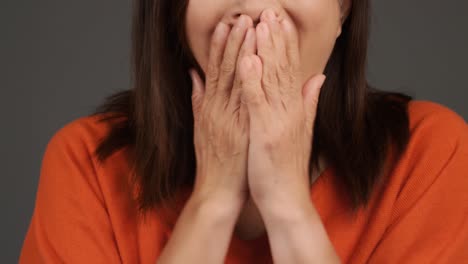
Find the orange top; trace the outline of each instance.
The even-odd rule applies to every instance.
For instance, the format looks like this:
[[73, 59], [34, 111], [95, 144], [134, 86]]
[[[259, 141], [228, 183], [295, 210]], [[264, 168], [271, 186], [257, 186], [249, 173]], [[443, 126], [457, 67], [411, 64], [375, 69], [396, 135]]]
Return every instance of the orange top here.
[[[328, 167], [311, 187], [311, 199], [319, 213], [334, 247], [344, 263], [468, 263], [468, 127], [463, 118], [445, 106], [433, 102], [416, 100], [409, 103], [411, 139], [407, 150], [393, 172], [388, 183], [382, 191], [374, 193], [367, 209], [361, 209], [355, 218], [348, 214], [345, 198], [335, 188], [333, 171]], [[108, 131], [108, 125], [96, 122], [96, 117], [83, 117], [69, 123], [54, 135], [47, 146], [43, 159], [34, 212], [21, 252], [19, 263], [155, 263], [171, 230], [161, 219], [163, 212], [154, 210], [145, 221], [137, 217], [136, 205], [131, 198], [132, 193], [127, 184], [129, 165], [126, 158], [128, 148], [122, 149], [115, 153], [101, 166], [91, 154], [100, 140]], [[251, 241], [243, 241], [233, 235], [225, 263], [272, 263], [266, 235]]]

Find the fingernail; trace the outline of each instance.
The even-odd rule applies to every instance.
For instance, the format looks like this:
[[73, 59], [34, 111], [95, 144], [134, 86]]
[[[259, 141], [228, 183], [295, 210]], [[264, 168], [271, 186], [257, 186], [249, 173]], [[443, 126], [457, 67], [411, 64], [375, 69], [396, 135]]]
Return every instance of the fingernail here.
[[286, 20], [288, 19], [282, 19], [282, 21], [280, 23], [284, 30], [290, 30], [290, 26], [288, 21]]
[[243, 15], [242, 14], [239, 18], [237, 25], [238, 27], [242, 28], [246, 26], [247, 22], [247, 18]]
[[268, 19], [272, 21], [276, 20], [276, 16], [273, 10], [269, 9], [268, 11], [267, 9], [267, 14], [266, 14]]

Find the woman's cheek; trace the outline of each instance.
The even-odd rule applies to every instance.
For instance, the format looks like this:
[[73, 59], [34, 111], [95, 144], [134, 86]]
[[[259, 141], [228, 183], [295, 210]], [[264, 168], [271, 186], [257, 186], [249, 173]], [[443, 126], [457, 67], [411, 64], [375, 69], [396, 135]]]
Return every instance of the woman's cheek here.
[[[212, 36], [217, 23], [221, 20], [221, 16], [217, 16], [218, 12], [215, 6], [206, 5], [204, 0], [193, 0], [189, 2], [186, 13], [185, 27], [187, 43], [194, 57], [204, 72], [206, 72], [207, 64], [208, 62]], [[206, 6], [210, 6], [210, 8], [206, 8]]]
[[338, 1], [312, 1], [318, 4], [312, 9], [308, 10], [310, 15], [306, 16], [301, 13], [303, 18], [299, 24], [299, 29], [300, 51], [302, 62], [302, 69], [306, 76], [304, 82], [313, 75], [323, 72], [333, 49], [336, 41], [337, 34], [339, 30], [340, 23], [339, 10], [337, 6], [333, 3]]

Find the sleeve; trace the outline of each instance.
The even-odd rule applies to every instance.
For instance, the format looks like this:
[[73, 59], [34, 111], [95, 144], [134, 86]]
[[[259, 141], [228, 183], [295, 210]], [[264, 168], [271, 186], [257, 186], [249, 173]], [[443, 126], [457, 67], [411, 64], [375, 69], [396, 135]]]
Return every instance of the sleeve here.
[[396, 200], [391, 222], [371, 256], [368, 262], [381, 264], [390, 263], [437, 263], [441, 264], [458, 263], [468, 263], [468, 127], [465, 121], [453, 112], [444, 108], [442, 112], [429, 118], [424, 122], [420, 122], [415, 133], [420, 133], [414, 145], [419, 147], [413, 149], [413, 158], [408, 164], [409, 179], [405, 182]]
[[58, 131], [48, 143], [42, 162], [38, 187], [33, 215], [23, 245], [18, 263], [120, 263], [121, 261], [104, 200], [95, 172], [93, 159], [88, 150], [86, 142], [71, 125]]

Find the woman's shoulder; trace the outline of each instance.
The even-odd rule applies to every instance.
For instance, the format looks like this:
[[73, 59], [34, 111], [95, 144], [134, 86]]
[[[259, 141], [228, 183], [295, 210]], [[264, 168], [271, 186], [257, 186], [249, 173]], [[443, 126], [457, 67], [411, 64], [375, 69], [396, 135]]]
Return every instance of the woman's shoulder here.
[[54, 194], [58, 198], [79, 193], [82, 201], [89, 199], [92, 195], [103, 207], [113, 202], [114, 198], [119, 197], [121, 203], [124, 195], [129, 201], [135, 195], [134, 190], [130, 185], [131, 167], [128, 149], [122, 148], [116, 151], [105, 160], [99, 160], [96, 152], [98, 147], [109, 134], [115, 122], [119, 122], [122, 118], [107, 119], [111, 114], [98, 114], [94, 115], [82, 116], [70, 121], [57, 130], [50, 139], [43, 154], [41, 166], [40, 181], [39, 192]]
[[[419, 136], [424, 136], [439, 137], [440, 139], [456, 141], [457, 140], [468, 137], [468, 127], [466, 122], [463, 117], [452, 109], [440, 103], [426, 100], [411, 100], [408, 104], [408, 113], [410, 125], [410, 129], [412, 137]], [[443, 137], [449, 137], [447, 138], [441, 138]]]
[[450, 108], [442, 104], [425, 100], [411, 100], [408, 105], [408, 112], [410, 135], [409, 141], [402, 160], [409, 164], [418, 164], [426, 168], [437, 165], [442, 166], [455, 152], [464, 154], [468, 153], [468, 125], [462, 116]]
[[456, 112], [443, 104], [421, 100], [414, 100], [409, 102], [408, 109], [410, 128], [410, 138], [407, 146], [402, 156], [396, 165], [383, 191], [376, 195], [375, 203], [371, 212], [378, 212], [372, 217], [377, 225], [384, 223], [385, 232], [379, 237], [377, 246], [373, 251], [370, 262], [377, 263], [389, 261], [397, 263], [404, 259], [408, 259], [408, 251], [413, 259], [428, 260], [419, 262], [429, 262], [436, 259], [446, 263], [456, 262], [466, 256], [466, 250], [468, 238], [468, 230], [466, 226], [466, 213], [468, 209], [468, 173], [468, 127], [464, 119]]
[[468, 152], [468, 126], [463, 117], [452, 109], [442, 104], [431, 101], [423, 100], [411, 100], [408, 105], [408, 112], [410, 135], [407, 151], [413, 154], [412, 156], [417, 158], [418, 154], [431, 153], [431, 159], [440, 159], [443, 157], [447, 158], [456, 148], [463, 152]]
[[82, 116], [71, 120], [66, 123], [59, 128], [55, 132], [50, 139], [49, 143], [56, 141], [68, 141], [69, 143], [82, 144], [88, 148], [93, 149], [99, 144], [102, 139], [108, 135], [111, 129], [113, 123], [122, 119], [105, 119], [112, 115], [108, 114], [96, 114], [92, 115]]
[[[57, 130], [49, 140], [43, 154], [41, 169], [41, 178], [44, 180], [49, 179], [56, 182], [57, 177], [75, 182], [94, 182], [98, 189], [104, 188], [104, 185], [116, 185], [116, 183], [109, 183], [117, 180], [124, 181], [124, 174], [130, 170], [126, 151], [117, 151], [104, 161], [99, 161], [96, 151], [101, 142], [104, 140], [111, 130], [113, 122], [117, 122], [117, 119], [103, 121], [109, 114], [99, 114], [79, 117], [70, 121]], [[101, 192], [96, 189], [96, 193]]]
[[[108, 159], [103, 163], [99, 163], [93, 154], [101, 139], [106, 136], [111, 128], [111, 122], [100, 122], [105, 115], [93, 115], [80, 117], [68, 122], [56, 131], [49, 141], [43, 155], [33, 216], [26, 236], [21, 255], [22, 262], [37, 262], [36, 256], [41, 256], [52, 262], [59, 262], [64, 259], [76, 260], [92, 258], [98, 262], [105, 262], [116, 263], [121, 261], [118, 245], [125, 245], [123, 249], [127, 255], [131, 252], [137, 252], [139, 243], [137, 234], [152, 234], [144, 238], [146, 242], [156, 245], [162, 241], [165, 230], [159, 219], [160, 213], [149, 221], [140, 223], [138, 217], [138, 207], [134, 199], [134, 191], [129, 184], [129, 177], [130, 168], [125, 159], [125, 152], [119, 152]], [[138, 255], [134, 255], [134, 260], [129, 261], [136, 264]]]
[[72, 152], [76, 155], [93, 155], [99, 145], [102, 141], [111, 131], [112, 125], [124, 119], [121, 117], [113, 118], [109, 119], [108, 117], [111, 117], [111, 114], [95, 114], [93, 115], [82, 116], [69, 121], [63, 125], [53, 133], [47, 144], [46, 150], [50, 148], [65, 147], [67, 148], [68, 152]]
[[453, 198], [461, 198], [462, 193], [452, 192], [461, 186], [468, 185], [468, 138], [468, 126], [463, 117], [453, 110], [442, 104], [430, 101], [420, 100], [409, 101], [408, 109], [410, 128], [410, 139], [403, 155], [395, 168], [391, 185], [399, 196], [395, 211], [405, 211], [423, 197], [432, 197], [433, 199], [451, 193]]

